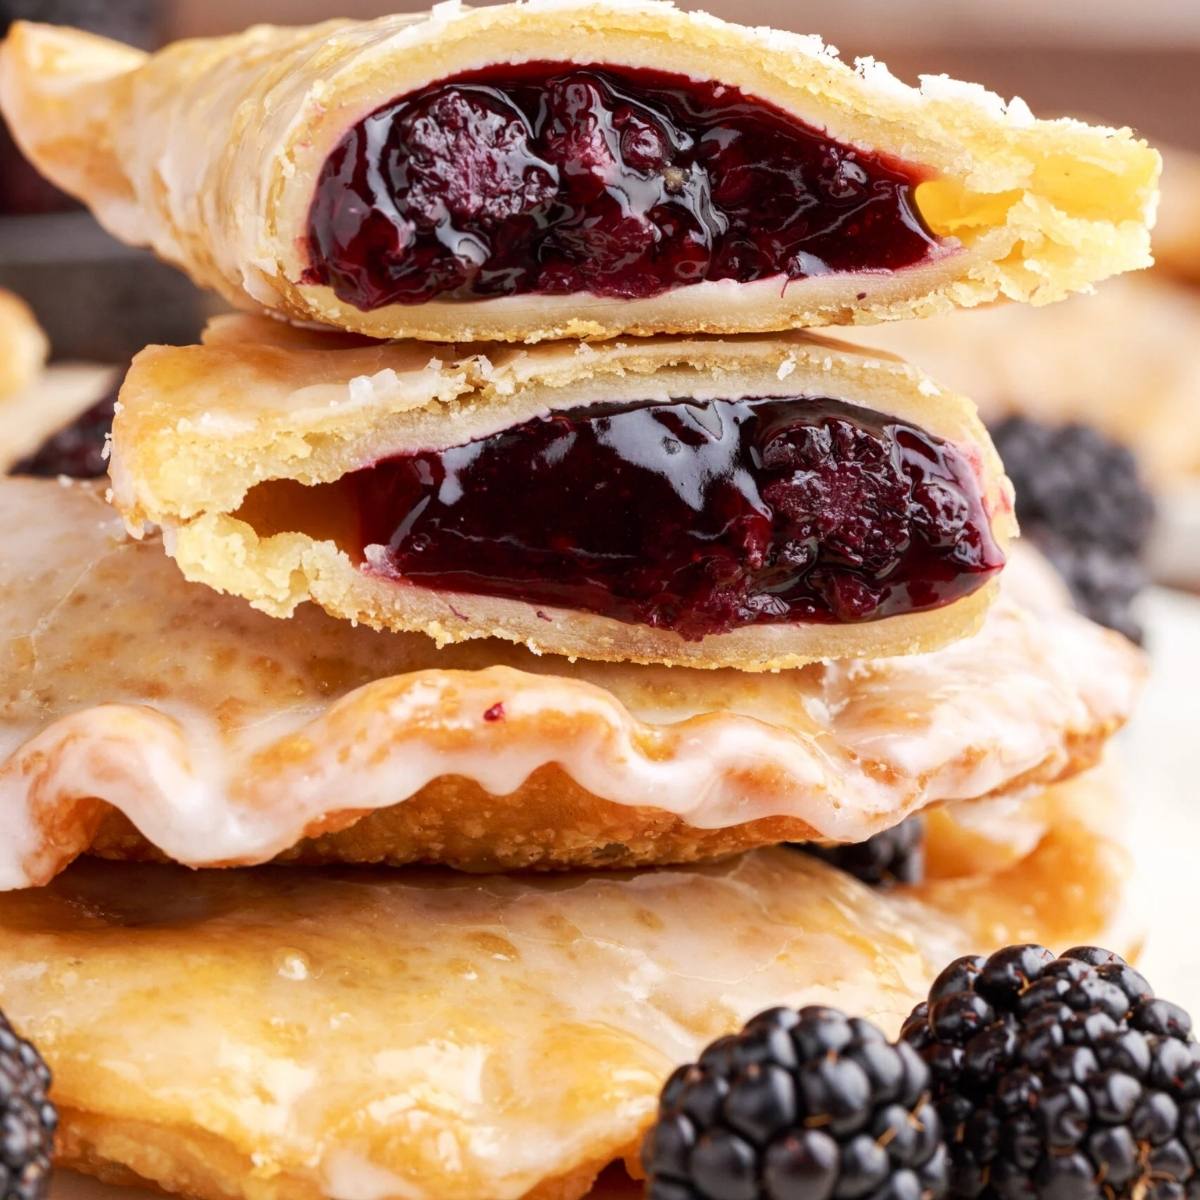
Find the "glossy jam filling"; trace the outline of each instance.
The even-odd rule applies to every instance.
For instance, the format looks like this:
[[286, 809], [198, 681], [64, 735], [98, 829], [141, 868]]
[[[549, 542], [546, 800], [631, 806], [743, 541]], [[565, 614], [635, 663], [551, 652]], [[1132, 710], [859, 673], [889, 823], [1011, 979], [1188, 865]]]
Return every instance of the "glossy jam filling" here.
[[1003, 557], [992, 537], [976, 473], [955, 446], [883, 414], [826, 398], [750, 398], [730, 400], [594, 405], [539, 417], [463, 446], [390, 458], [344, 479], [355, 506], [367, 569], [385, 572], [411, 584], [585, 611], [678, 632], [688, 640], [764, 622], [852, 623], [943, 606], [977, 589], [1002, 566]]
[[533, 62], [461, 75], [382, 107], [353, 127], [333, 151], [321, 173], [309, 219], [310, 283], [329, 284], [340, 299], [363, 310], [436, 298], [459, 300], [535, 293], [643, 297], [706, 280], [798, 279], [830, 273], [901, 269], [924, 260], [939, 244], [919, 215], [913, 193], [923, 177], [914, 168], [888, 157], [852, 148], [738, 89], [650, 70]]

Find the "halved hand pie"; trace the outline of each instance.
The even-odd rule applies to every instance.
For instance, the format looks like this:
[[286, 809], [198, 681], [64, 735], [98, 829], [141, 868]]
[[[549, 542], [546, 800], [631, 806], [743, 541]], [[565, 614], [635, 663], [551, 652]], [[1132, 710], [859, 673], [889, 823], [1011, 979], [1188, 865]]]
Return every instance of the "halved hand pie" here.
[[635, 865], [695, 860], [781, 840], [863, 840], [928, 804], [1010, 794], [1087, 768], [1130, 712], [1142, 675], [1141, 655], [1125, 641], [1080, 619], [1018, 561], [980, 633], [929, 655], [837, 662], [773, 674], [568, 662], [492, 641], [437, 648], [428, 638], [352, 627], [308, 606], [284, 623], [182, 579], [154, 539], [131, 541], [93, 486], [13, 479], [0, 482], [5, 551], [0, 560], [0, 799], [0, 888], [44, 883], [84, 850], [124, 857], [162, 856], [195, 866], [254, 863], [282, 856], [307, 862], [441, 862], [473, 870]]
[[185, 574], [284, 617], [310, 598], [333, 614], [382, 628], [424, 632], [444, 643], [492, 635], [548, 652], [595, 659], [751, 669], [788, 667], [823, 658], [906, 653], [941, 645], [978, 627], [1014, 527], [1008, 485], [972, 406], [895, 361], [803, 336], [646, 340], [597, 346], [568, 342], [529, 350], [446, 346], [435, 360], [423, 343], [355, 345], [344, 334], [322, 337], [243, 317], [218, 324], [204, 347], [150, 349], [138, 357], [122, 389], [112, 463], [115, 502], [135, 530], [153, 521]]
[[1096, 940], [1126, 948], [1110, 926], [1121, 899], [1125, 861], [1111, 842], [1078, 820], [1062, 820], [1032, 854], [1007, 871], [882, 894], [787, 848], [758, 851], [717, 866], [604, 876], [466, 878], [437, 872], [258, 870], [212, 872], [81, 862], [49, 888], [0, 896], [0, 1003], [19, 1029], [37, 1041], [54, 1072], [61, 1162], [114, 1181], [143, 1182], [206, 1200], [419, 1197], [429, 1200], [578, 1200], [604, 1165], [623, 1156], [635, 1167], [638, 1145], [670, 1070], [768, 1005], [830, 1002], [895, 1029], [949, 957], [1031, 938], [1061, 946]]
[[19, 142], [44, 173], [88, 203], [116, 235], [153, 248], [238, 304], [384, 337], [517, 340], [630, 333], [759, 331], [917, 315], [1001, 297], [1049, 302], [1116, 272], [1146, 265], [1159, 156], [1128, 132], [1034, 119], [1025, 106], [940, 77], [909, 89], [872, 60], [847, 68], [817, 38], [739, 27], [656, 2], [541, 1], [472, 10], [442, 3], [431, 14], [288, 29], [258, 27], [233, 38], [184, 42], [151, 57], [87, 35], [28, 24], [15, 24], [4, 52], [0, 101]]

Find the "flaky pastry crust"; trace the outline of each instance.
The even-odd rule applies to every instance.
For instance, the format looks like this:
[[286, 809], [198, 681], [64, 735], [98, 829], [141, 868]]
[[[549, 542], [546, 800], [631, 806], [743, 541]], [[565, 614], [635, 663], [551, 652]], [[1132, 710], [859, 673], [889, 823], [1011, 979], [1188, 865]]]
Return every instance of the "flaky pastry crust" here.
[[1015, 563], [981, 633], [926, 656], [834, 662], [774, 675], [565, 661], [482, 640], [438, 649], [426, 638], [351, 627], [308, 606], [283, 623], [182, 579], [153, 539], [131, 540], [93, 487], [12, 478], [0, 483], [7, 549], [0, 562], [0, 889], [42, 884], [88, 848], [142, 859], [157, 853], [192, 866], [247, 864], [283, 856], [304, 861], [439, 861], [475, 871], [511, 867], [631, 866], [711, 857], [778, 840], [862, 840], [927, 804], [1017, 792], [1083, 769], [1131, 710], [1144, 668], [1134, 647], [1068, 611]]
[[8, 291], [0, 289], [0, 454], [7, 434], [6, 406], [10, 397], [26, 389], [41, 372], [49, 351], [49, 344], [32, 311], [20, 298]]
[[1062, 819], [1031, 854], [1007, 870], [882, 894], [787, 848], [758, 851], [717, 866], [621, 875], [463, 878], [435, 872], [249, 870], [190, 874], [175, 869], [81, 862], [48, 889], [0, 896], [0, 1006], [50, 1061], [61, 1118], [59, 1162], [115, 1182], [144, 1182], [204, 1200], [301, 1200], [369, 1194], [440, 1200], [579, 1200], [606, 1163], [635, 1155], [667, 1074], [757, 1011], [774, 1004], [831, 1003], [878, 1022], [891, 1036], [949, 957], [1026, 939], [1062, 945], [1111, 940], [1127, 867], [1121, 851], [1085, 821]]
[[976, 630], [995, 593], [994, 582], [943, 608], [855, 624], [762, 624], [688, 641], [675, 632], [599, 615], [493, 597], [405, 585], [364, 568], [352, 543], [355, 517], [327, 490], [307, 491], [405, 450], [455, 446], [551, 411], [599, 401], [810, 394], [860, 404], [910, 421], [958, 446], [976, 468], [994, 536], [1002, 548], [1015, 532], [1010, 486], [972, 405], [886, 355], [857, 353], [830, 341], [802, 334], [714, 339], [665, 337], [599, 345], [573, 342], [525, 348], [465, 346], [443, 347], [435, 359], [421, 342], [357, 345], [351, 339], [290, 331], [264, 319], [233, 318], [218, 322], [203, 347], [153, 347], [138, 356], [125, 382], [113, 434], [113, 499], [135, 533], [147, 522], [163, 528], [167, 547], [188, 578], [248, 599], [257, 609], [285, 618], [310, 599], [333, 615], [385, 629], [422, 632], [442, 644], [482, 637], [503, 638], [542, 652], [592, 659], [757, 670], [789, 668], [820, 659], [918, 653]]
[[[918, 91], [903, 84], [872, 59], [848, 68], [816, 37], [741, 27], [652, 0], [530, 0], [478, 9], [440, 3], [431, 13], [286, 29], [260, 26], [229, 38], [181, 42], [151, 57], [89, 35], [26, 23], [15, 24], [0, 58], [0, 105], [22, 148], [48, 177], [89, 204], [108, 229], [129, 242], [146, 244], [237, 305], [388, 338], [531, 340], [628, 334], [761, 331], [920, 316], [1004, 297], [1044, 304], [1113, 274], [1147, 265], [1159, 156], [1127, 130], [1095, 129], [1075, 120], [1037, 121], [1019, 100], [1007, 105], [978, 86], [927, 76]], [[528, 60], [658, 68], [738, 87], [851, 145], [894, 155], [932, 176], [917, 194], [924, 220], [943, 240], [943, 251], [904, 271], [815, 276], [791, 282], [705, 282], [646, 299], [539, 296], [389, 306], [366, 313], [336, 298], [328, 287], [302, 282], [308, 267], [307, 220], [319, 170], [336, 143], [358, 120], [393, 99], [467, 70]]]

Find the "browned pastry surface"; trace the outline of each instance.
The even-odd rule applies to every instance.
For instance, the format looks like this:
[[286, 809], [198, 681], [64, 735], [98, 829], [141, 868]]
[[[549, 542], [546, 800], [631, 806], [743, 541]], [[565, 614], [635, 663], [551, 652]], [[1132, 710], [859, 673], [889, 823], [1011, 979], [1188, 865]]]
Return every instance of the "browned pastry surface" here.
[[[1144, 674], [1140, 655], [1128, 642], [1077, 617], [1029, 565], [1015, 562], [980, 634], [928, 655], [834, 662], [773, 674], [568, 662], [496, 642], [476, 641], [438, 649], [424, 636], [379, 633], [332, 619], [310, 607], [281, 622], [183, 579], [153, 540], [130, 540], [93, 488], [30, 480], [0, 482], [7, 545], [0, 572], [0, 887], [45, 882], [99, 838], [106, 852], [145, 853], [142, 839], [172, 858], [195, 866], [266, 861], [301, 845], [304, 858], [451, 859], [459, 866], [623, 864], [722, 854], [765, 840], [860, 840], [930, 803], [1008, 794], [1080, 770], [1128, 715]], [[114, 810], [127, 816], [142, 835], [134, 844], [113, 821]]]
[[[737, 26], [661, 3], [537, 0], [479, 8], [440, 3], [432, 12], [290, 29], [260, 26], [233, 37], [179, 43], [149, 57], [114, 42], [46, 26], [16, 23], [3, 50], [0, 104], [20, 146], [48, 177], [89, 204], [111, 232], [147, 245], [238, 305], [384, 337], [513, 340], [682, 332], [760, 331], [918, 316], [1002, 298], [1049, 302], [1117, 272], [1146, 266], [1159, 163], [1157, 154], [1127, 130], [1097, 129], [1072, 120], [1037, 121], [1022, 102], [1007, 104], [978, 86], [933, 77], [910, 89], [872, 59], [849, 68], [815, 37]], [[398, 97], [488, 65], [532, 60], [665, 70], [740, 89], [850, 146], [897, 157], [928, 177], [917, 191], [917, 205], [945, 251], [902, 271], [815, 274], [780, 287], [779, 277], [742, 285], [716, 279], [644, 299], [539, 295], [389, 305], [365, 312], [305, 278], [307, 218], [321, 166], [356, 121]]]
[[0, 1005], [48, 1056], [63, 1120], [61, 1162], [119, 1183], [139, 1180], [205, 1200], [313, 1200], [320, 1195], [392, 1195], [434, 1200], [579, 1200], [605, 1164], [633, 1154], [669, 1071], [758, 1010], [776, 1004], [832, 1003], [895, 1028], [949, 956], [1031, 937], [1058, 946], [1111, 938], [1126, 864], [1120, 851], [1081, 819], [1062, 817], [1032, 854], [1004, 872], [879, 894], [809, 857], [785, 849], [763, 850], [710, 867], [585, 876], [472, 877], [432, 871], [270, 869], [190, 873], [174, 868], [81, 862], [47, 888], [0, 895]]

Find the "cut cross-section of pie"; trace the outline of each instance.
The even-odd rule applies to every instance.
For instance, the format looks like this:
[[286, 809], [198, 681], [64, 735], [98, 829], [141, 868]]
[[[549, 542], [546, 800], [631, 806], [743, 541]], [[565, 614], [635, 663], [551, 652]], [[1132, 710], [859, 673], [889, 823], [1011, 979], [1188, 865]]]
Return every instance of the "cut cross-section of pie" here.
[[393, 630], [425, 632], [442, 643], [495, 635], [546, 652], [603, 660], [767, 669], [827, 658], [908, 653], [946, 643], [979, 627], [1014, 527], [1008, 483], [973, 406], [892, 359], [797, 334], [729, 339], [658, 339], [599, 345], [575, 342], [519, 349], [447, 346], [435, 360], [424, 343], [354, 345], [347, 335], [308, 335], [262, 319], [234, 318], [217, 324], [202, 347], [150, 349], [138, 357], [122, 389], [112, 462], [115, 501], [136, 532], [147, 520], [165, 529], [168, 548], [188, 577], [242, 596], [277, 617], [312, 599], [334, 615]]
[[624, 867], [706, 859], [778, 841], [863, 841], [933, 803], [1011, 797], [1090, 767], [1134, 703], [1144, 668], [1137, 648], [1069, 611], [1052, 576], [1017, 558], [980, 633], [931, 654], [826, 663], [774, 674], [567, 661], [491, 640], [438, 648], [423, 635], [382, 633], [331, 618], [310, 605], [283, 622], [183, 579], [153, 538], [131, 540], [94, 485], [12, 479], [0, 481], [0, 693], [9, 699], [0, 711], [0, 889], [43, 884], [83, 851], [124, 858], [166, 858], [201, 868], [281, 858], [306, 862], [438, 862], [468, 869]]
[[181, 43], [149, 57], [112, 42], [44, 26], [17, 23], [3, 53], [0, 104], [22, 147], [49, 177], [87, 202], [116, 235], [154, 249], [237, 304], [382, 337], [515, 340], [684, 332], [761, 331], [912, 316], [1003, 297], [1048, 302], [1120, 271], [1146, 266], [1160, 157], [1128, 131], [1034, 119], [1025, 105], [940, 76], [908, 88], [871, 59], [847, 67], [815, 37], [740, 27], [651, 0], [533, 0], [477, 9], [442, 3], [431, 14], [288, 29], [258, 27], [238, 36]]

